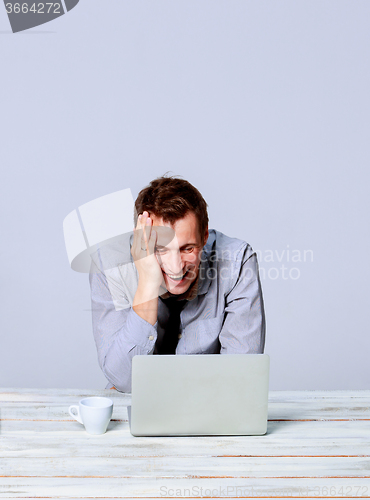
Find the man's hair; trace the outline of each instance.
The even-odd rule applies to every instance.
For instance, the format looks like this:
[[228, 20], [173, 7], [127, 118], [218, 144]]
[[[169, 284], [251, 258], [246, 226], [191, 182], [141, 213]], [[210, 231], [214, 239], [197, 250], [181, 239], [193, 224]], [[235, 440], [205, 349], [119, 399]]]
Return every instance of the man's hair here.
[[187, 181], [173, 176], [167, 176], [165, 175], [150, 182], [148, 186], [141, 190], [135, 202], [135, 227], [137, 223], [137, 216], [146, 211], [151, 215], [153, 215], [172, 225], [177, 221], [185, 217], [189, 212], [193, 212], [197, 218], [199, 232], [202, 238], [205, 236], [208, 225], [208, 221], [207, 204], [199, 191], [191, 184]]

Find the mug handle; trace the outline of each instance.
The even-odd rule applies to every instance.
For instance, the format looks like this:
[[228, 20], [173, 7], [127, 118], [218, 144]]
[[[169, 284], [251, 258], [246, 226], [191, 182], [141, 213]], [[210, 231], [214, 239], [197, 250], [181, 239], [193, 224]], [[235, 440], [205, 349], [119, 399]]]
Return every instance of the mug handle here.
[[[76, 420], [80, 423], [83, 424], [83, 422], [80, 415], [79, 407], [75, 405], [73, 405], [69, 407], [69, 414]], [[77, 413], [77, 415], [72, 412], [72, 409], [76, 409]]]

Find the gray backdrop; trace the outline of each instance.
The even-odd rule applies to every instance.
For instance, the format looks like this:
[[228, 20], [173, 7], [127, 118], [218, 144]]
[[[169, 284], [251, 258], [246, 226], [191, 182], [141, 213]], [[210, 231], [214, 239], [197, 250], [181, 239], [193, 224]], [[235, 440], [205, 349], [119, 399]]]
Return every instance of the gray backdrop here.
[[139, 0], [82, 0], [70, 13], [31, 31], [12, 35], [4, 7], [0, 6], [1, 99], [1, 199], [2, 210], [1, 323], [1, 387], [42, 387], [103, 388], [106, 382], [98, 366], [91, 325], [88, 276], [69, 269], [61, 227], [65, 216], [83, 203], [124, 188], [131, 188], [134, 197], [151, 179], [169, 170], [197, 185], [209, 204], [210, 225], [231, 236], [247, 240], [259, 253], [267, 321], [266, 351], [271, 357], [271, 389], [365, 389], [370, 378], [368, 319], [367, 315], [369, 271], [368, 191], [369, 175], [370, 2], [362, 1]]

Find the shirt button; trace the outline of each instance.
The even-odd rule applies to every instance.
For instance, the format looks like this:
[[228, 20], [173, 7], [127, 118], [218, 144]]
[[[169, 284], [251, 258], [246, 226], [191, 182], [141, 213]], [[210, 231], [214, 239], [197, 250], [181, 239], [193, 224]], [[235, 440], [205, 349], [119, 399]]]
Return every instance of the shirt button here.
[[150, 341], [154, 340], [154, 336], [150, 335], [149, 338]]
[[178, 334], [178, 339], [181, 339], [182, 338], [182, 334]]

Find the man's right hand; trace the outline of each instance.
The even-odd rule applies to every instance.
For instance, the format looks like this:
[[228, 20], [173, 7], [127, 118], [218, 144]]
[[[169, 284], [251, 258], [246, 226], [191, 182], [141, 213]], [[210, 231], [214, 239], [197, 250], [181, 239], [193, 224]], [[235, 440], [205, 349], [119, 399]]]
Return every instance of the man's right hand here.
[[134, 237], [131, 252], [139, 277], [138, 287], [133, 302], [133, 308], [136, 313], [151, 324], [155, 324], [157, 317], [157, 312], [159, 291], [160, 287], [163, 282], [163, 275], [155, 254], [155, 249], [157, 238], [157, 234], [152, 225], [152, 221], [149, 215], [145, 210], [138, 218], [137, 225], [134, 231]]

